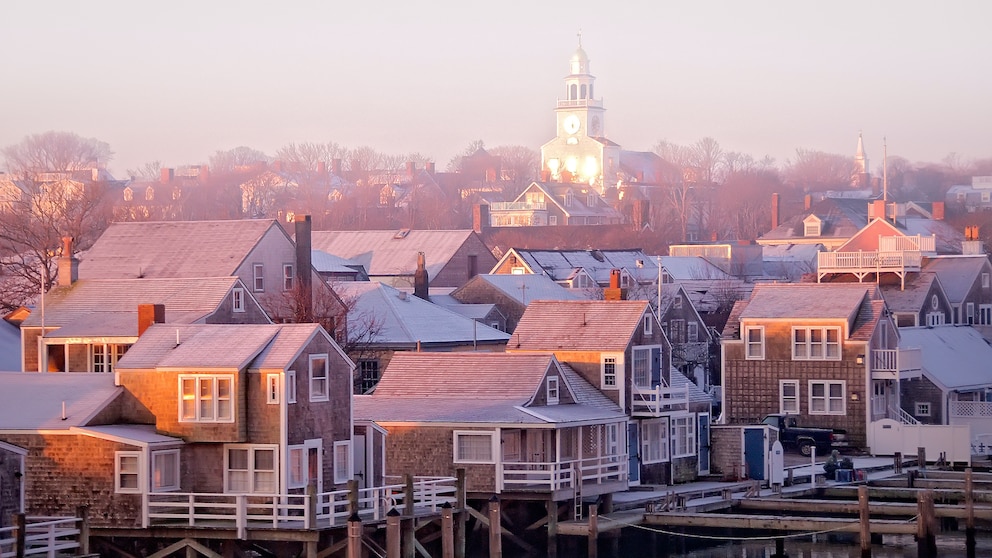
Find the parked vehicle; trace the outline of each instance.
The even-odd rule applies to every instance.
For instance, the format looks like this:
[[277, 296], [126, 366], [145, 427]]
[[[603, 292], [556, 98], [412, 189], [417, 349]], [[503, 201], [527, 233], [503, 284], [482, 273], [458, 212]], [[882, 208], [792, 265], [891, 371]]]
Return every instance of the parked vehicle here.
[[829, 454], [832, 449], [847, 446], [846, 435], [845, 431], [837, 429], [806, 427], [797, 426], [797, 419], [793, 416], [781, 414], [770, 414], [763, 419], [762, 423], [775, 427], [779, 432], [779, 439], [785, 449], [794, 449], [804, 456], [812, 455], [812, 448], [822, 455]]

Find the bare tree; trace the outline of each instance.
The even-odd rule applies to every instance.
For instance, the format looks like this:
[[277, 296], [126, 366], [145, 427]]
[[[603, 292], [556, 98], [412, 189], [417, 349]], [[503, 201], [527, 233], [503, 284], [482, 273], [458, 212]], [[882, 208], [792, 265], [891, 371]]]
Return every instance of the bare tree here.
[[127, 175], [133, 180], [144, 181], [158, 180], [161, 175], [161, 170], [162, 166], [160, 161], [156, 160], [156, 161], [147, 162], [142, 166], [135, 168], [126, 170]]
[[94, 138], [84, 138], [74, 133], [66, 132], [50, 131], [45, 133], [26, 136], [21, 142], [6, 147], [2, 150], [8, 171], [16, 176], [27, 179], [35, 179], [39, 173], [68, 172], [97, 167], [108, 162], [114, 156], [108, 144]]
[[704, 184], [712, 184], [718, 182], [719, 174], [724, 164], [724, 153], [718, 142], [714, 139], [710, 137], [704, 137], [691, 146], [689, 150], [690, 161], [696, 172], [698, 181]]
[[269, 157], [264, 153], [258, 150], [245, 146], [238, 147], [224, 151], [217, 151], [210, 159], [209, 165], [212, 171], [220, 174], [231, 173], [245, 169], [246, 167], [259, 166], [269, 161]]
[[784, 173], [785, 179], [804, 191], [815, 191], [846, 188], [850, 186], [852, 177], [854, 173], [854, 162], [850, 157], [813, 150], [798, 148], [794, 159], [786, 162]]

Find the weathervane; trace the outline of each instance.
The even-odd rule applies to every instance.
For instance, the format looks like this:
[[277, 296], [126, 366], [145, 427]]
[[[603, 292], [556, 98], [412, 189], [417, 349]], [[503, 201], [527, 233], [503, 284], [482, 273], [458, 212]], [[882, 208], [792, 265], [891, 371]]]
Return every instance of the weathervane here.
[[578, 31], [577, 35], [578, 39], [578, 45], [580, 49], [582, 46], [581, 40], [582, 38], [582, 32], [581, 27]]

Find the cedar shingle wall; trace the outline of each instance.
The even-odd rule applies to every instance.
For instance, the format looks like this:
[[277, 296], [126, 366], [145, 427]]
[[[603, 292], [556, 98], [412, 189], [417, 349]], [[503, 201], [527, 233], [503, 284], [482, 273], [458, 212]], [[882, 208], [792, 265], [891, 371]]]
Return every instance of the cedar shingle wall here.
[[[388, 434], [386, 438], [386, 475], [394, 475], [455, 476], [457, 467], [453, 462], [453, 429], [441, 427], [419, 427], [387, 425]], [[495, 465], [489, 464], [482, 465], [458, 464], [466, 469], [466, 490], [470, 492], [493, 492], [495, 488]], [[492, 429], [477, 429], [489, 433]], [[460, 428], [457, 430], [476, 430], [468, 428]]]
[[[903, 410], [913, 416], [923, 424], [941, 424], [943, 415], [943, 396], [940, 389], [924, 376], [918, 379], [909, 380], [900, 382], [901, 393], [900, 398]], [[930, 404], [930, 417], [916, 415], [916, 406], [918, 402], [925, 402]]]

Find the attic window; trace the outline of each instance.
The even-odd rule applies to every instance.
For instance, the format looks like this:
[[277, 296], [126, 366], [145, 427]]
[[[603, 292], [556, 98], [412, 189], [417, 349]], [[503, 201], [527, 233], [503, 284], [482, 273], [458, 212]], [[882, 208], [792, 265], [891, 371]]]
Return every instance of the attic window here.
[[557, 377], [547, 377], [547, 405], [557, 405], [559, 402], [559, 383]]
[[822, 231], [822, 222], [816, 215], [811, 215], [803, 221], [804, 227], [804, 236], [811, 237], [820, 236]]

